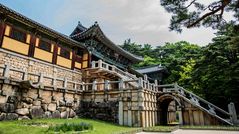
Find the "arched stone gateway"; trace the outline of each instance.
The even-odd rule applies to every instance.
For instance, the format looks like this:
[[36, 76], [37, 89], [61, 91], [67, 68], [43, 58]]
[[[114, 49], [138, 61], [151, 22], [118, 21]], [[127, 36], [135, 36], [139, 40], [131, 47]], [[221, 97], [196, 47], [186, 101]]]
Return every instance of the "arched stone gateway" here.
[[[180, 99], [179, 99], [174, 96], [170, 94], [162, 94], [164, 95], [159, 95], [159, 97], [157, 99], [158, 115], [158, 119], [157, 119], [160, 125], [167, 125], [171, 122], [179, 122], [177, 123], [182, 124], [182, 120], [181, 109], [182, 105], [181, 104]], [[170, 105], [171, 103], [172, 104], [174, 105]], [[171, 106], [171, 110], [170, 107], [170, 106]]]

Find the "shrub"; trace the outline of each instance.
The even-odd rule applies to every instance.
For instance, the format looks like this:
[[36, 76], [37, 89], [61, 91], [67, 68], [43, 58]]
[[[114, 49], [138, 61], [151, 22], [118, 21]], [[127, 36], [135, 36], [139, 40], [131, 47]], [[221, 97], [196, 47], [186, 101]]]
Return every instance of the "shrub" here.
[[89, 130], [93, 130], [93, 125], [89, 123], [81, 122], [79, 123], [68, 123], [60, 124], [52, 126], [51, 125], [48, 129], [48, 131], [53, 131], [57, 132], [64, 131], [62, 132], [73, 131], [80, 131]]

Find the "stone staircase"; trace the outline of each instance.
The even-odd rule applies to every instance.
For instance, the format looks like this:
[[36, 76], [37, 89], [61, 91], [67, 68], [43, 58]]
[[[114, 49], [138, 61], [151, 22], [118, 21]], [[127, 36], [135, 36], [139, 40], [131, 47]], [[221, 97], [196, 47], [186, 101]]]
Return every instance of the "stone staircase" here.
[[[236, 113], [230, 113], [218, 107], [202, 98], [187, 90], [180, 86], [176, 84], [170, 84], [168, 85], [163, 85], [157, 86], [163, 89], [163, 92], [168, 93], [176, 93], [176, 95], [180, 97], [189, 103], [198, 108], [215, 117], [225, 123], [230, 125], [234, 125], [236, 120], [237, 120], [235, 116], [232, 115]], [[235, 108], [233, 103], [230, 103], [228, 107], [229, 109], [229, 111], [236, 111], [231, 109], [235, 109]]]

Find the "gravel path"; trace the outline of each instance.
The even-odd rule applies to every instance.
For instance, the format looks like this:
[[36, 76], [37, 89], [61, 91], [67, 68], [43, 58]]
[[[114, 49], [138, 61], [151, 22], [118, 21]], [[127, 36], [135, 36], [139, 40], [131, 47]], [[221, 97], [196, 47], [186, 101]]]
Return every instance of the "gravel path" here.
[[142, 132], [136, 134], [239, 134], [239, 131], [227, 131], [211, 130], [185, 130], [179, 129], [175, 131], [174, 131], [171, 133], [167, 133], [155, 132], [157, 133], [153, 132]]

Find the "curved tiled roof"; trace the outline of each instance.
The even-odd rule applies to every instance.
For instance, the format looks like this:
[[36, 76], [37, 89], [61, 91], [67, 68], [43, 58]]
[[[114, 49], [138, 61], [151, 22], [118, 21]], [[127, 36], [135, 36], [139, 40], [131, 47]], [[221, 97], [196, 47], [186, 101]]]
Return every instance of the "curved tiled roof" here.
[[113, 50], [117, 52], [121, 53], [121, 55], [126, 57], [131, 60], [135, 62], [143, 61], [143, 58], [135, 55], [125, 50], [119, 46], [114, 43], [109, 39], [107, 37], [103, 32], [100, 27], [97, 23], [96, 21], [96, 23], [87, 29], [86, 29], [83, 31], [70, 36], [73, 39], [79, 40], [84, 39], [88, 37], [95, 37], [100, 40], [107, 46]]
[[85, 48], [84, 44], [78, 42], [61, 33], [58, 32], [39, 23], [13, 10], [1, 4], [0, 5], [0, 13], [4, 15], [3, 16], [9, 17], [13, 19], [17, 20], [26, 25], [33, 28], [37, 29], [37, 30], [47, 34], [54, 37], [55, 38], [60, 39], [64, 42], [70, 43], [72, 45], [78, 46], [84, 48]]

